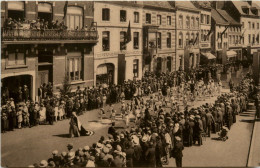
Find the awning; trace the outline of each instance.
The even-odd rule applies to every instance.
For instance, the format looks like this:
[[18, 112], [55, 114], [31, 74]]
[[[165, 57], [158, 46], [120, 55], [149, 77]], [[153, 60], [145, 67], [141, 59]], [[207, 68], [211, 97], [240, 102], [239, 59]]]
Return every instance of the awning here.
[[205, 56], [209, 59], [216, 59], [216, 56], [215, 56], [209, 52], [205, 53], [200, 53]]
[[227, 51], [227, 57], [233, 57], [237, 56], [237, 53], [235, 51], [231, 50], [229, 51]]
[[107, 65], [104, 64], [97, 67], [96, 75], [108, 74], [107, 73]]

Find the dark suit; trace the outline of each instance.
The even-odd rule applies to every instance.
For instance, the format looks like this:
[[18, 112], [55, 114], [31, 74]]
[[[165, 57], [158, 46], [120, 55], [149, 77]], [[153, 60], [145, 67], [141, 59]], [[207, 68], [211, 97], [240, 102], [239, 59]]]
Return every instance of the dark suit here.
[[147, 162], [147, 165], [145, 166], [150, 167], [156, 167], [156, 161], [155, 152], [155, 148], [153, 147], [149, 147], [145, 153], [145, 157]]
[[220, 129], [222, 129], [223, 125], [223, 115], [222, 111], [218, 110], [217, 113], [217, 122], [218, 124]]
[[214, 119], [211, 113], [208, 112], [206, 115], [206, 119], [207, 131], [208, 136], [210, 137], [210, 135], [212, 127], [212, 122], [214, 122]]
[[182, 151], [184, 148], [183, 143], [181, 142], [177, 142], [175, 145], [174, 149], [173, 150], [174, 155], [176, 163], [177, 168], [178, 167], [182, 167], [182, 159], [183, 155]]

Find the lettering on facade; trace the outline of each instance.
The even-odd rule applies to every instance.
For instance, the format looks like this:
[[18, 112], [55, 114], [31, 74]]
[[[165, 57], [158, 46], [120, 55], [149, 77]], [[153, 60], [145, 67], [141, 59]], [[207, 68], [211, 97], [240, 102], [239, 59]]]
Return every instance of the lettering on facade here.
[[143, 53], [140, 51], [122, 51], [120, 52], [106, 52], [95, 54], [95, 58], [102, 58], [113, 57], [117, 57], [118, 55], [118, 54], [133, 55], [140, 55]]
[[200, 44], [200, 47], [205, 48], [209, 47], [209, 46], [208, 42], [207, 44]]

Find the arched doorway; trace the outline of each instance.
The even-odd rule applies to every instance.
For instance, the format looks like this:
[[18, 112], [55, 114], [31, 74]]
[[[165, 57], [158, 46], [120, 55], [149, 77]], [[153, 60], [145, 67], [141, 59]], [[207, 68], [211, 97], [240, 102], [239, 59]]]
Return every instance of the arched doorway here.
[[[18, 91], [19, 87], [22, 87], [23, 90], [25, 85], [26, 85], [29, 91], [30, 99], [32, 99], [32, 93], [33, 89], [32, 82], [33, 77], [30, 75], [20, 75], [18, 76], [14, 76], [6, 77], [1, 80], [2, 84], [1, 86], [1, 90], [4, 91], [8, 90], [9, 94], [8, 95], [9, 98], [13, 98], [16, 103], [18, 100]], [[2, 91], [2, 95], [1, 95], [2, 97], [3, 93]]]
[[105, 63], [107, 64], [102, 64], [97, 67], [96, 76], [96, 86], [98, 86], [102, 84], [106, 84], [109, 85], [114, 84], [114, 70], [115, 68], [113, 64], [111, 63]]

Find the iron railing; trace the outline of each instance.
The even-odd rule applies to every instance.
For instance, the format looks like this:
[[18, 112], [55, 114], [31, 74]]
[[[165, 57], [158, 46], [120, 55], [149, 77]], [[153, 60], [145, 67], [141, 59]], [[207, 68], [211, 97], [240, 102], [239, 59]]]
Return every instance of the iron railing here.
[[98, 33], [97, 31], [85, 30], [63, 30], [47, 29], [43, 30], [29, 29], [11, 29], [13, 30], [2, 28], [2, 41], [16, 41], [39, 40], [45, 41], [48, 40], [98, 40]]

